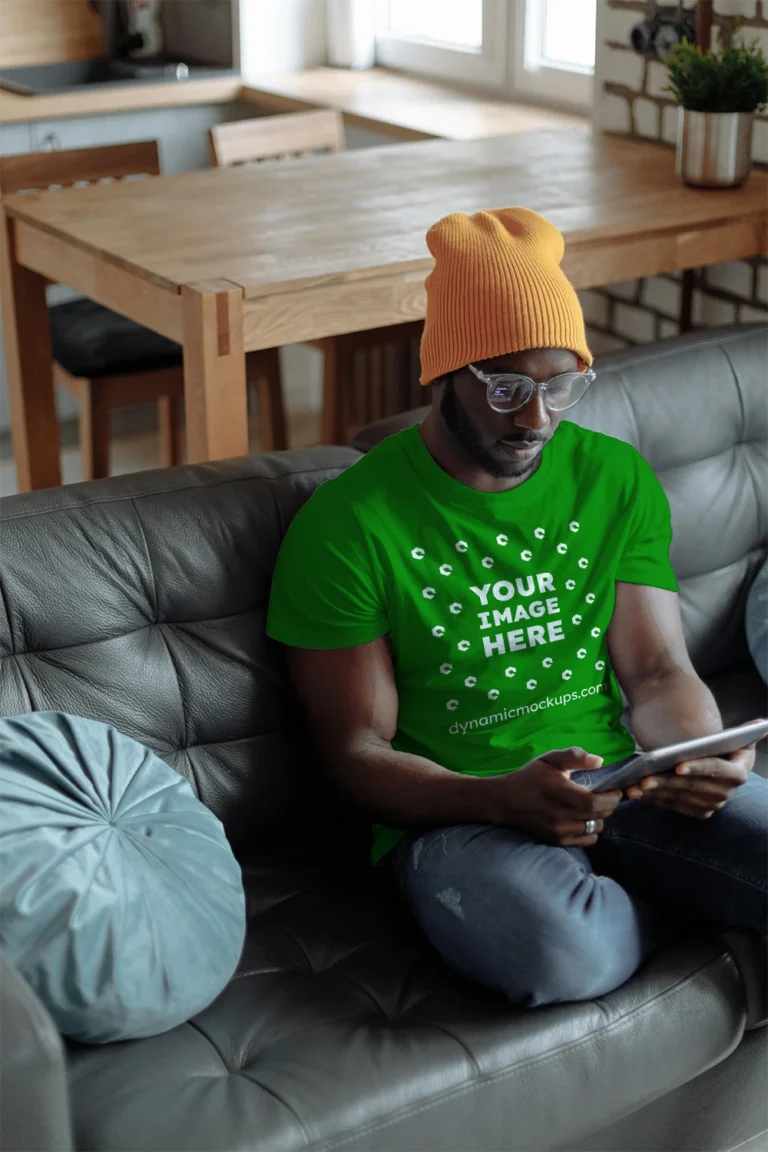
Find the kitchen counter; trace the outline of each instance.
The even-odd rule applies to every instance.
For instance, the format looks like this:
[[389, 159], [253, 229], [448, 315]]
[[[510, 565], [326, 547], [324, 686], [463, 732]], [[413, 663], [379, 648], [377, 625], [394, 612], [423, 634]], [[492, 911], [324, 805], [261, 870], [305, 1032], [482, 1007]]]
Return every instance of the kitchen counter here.
[[0, 124], [6, 124], [173, 107], [201, 104], [216, 104], [242, 99], [242, 82], [239, 77], [230, 75], [225, 77], [214, 77], [185, 81], [153, 82], [130, 81], [118, 86], [87, 85], [69, 92], [26, 96], [0, 89]]
[[401, 140], [468, 139], [514, 134], [527, 131], [563, 129], [586, 133], [590, 122], [586, 116], [554, 110], [454, 88], [449, 85], [381, 68], [359, 71], [339, 68], [317, 67], [299, 72], [260, 78], [250, 83], [241, 99], [252, 100], [273, 113], [328, 107], [341, 111], [347, 124], [375, 131], [387, 132]]
[[492, 98], [379, 68], [363, 72], [321, 67], [246, 83], [233, 76], [165, 83], [133, 81], [119, 87], [91, 86], [65, 93], [24, 97], [0, 89], [0, 124], [7, 124], [233, 101], [252, 103], [258, 111], [275, 113], [330, 107], [341, 111], [347, 124], [388, 134], [399, 140], [470, 139], [535, 130], [568, 129], [585, 132], [590, 124], [586, 117]]

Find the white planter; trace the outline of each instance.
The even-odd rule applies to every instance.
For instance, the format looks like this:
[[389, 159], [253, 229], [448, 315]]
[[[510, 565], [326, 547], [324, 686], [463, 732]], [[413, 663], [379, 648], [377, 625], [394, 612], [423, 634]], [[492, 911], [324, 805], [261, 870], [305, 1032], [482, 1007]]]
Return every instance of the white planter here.
[[371, 68], [375, 60], [375, 0], [327, 0], [327, 25], [328, 61], [331, 66], [359, 69]]

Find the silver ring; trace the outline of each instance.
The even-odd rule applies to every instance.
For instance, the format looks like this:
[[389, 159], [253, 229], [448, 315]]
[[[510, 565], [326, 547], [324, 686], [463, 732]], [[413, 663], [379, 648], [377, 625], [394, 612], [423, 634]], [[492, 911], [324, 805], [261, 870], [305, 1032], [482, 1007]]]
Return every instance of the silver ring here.
[[589, 836], [595, 834], [598, 828], [598, 823], [594, 819], [590, 819], [585, 822], [585, 835]]

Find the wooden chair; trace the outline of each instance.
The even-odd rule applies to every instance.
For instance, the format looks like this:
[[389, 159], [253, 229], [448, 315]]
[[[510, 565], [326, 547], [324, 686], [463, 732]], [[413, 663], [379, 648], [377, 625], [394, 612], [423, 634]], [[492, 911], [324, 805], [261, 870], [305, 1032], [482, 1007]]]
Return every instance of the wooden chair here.
[[[80, 299], [52, 306], [49, 311], [54, 362], [54, 380], [77, 398], [80, 406], [79, 435], [84, 480], [101, 477], [109, 474], [110, 438], [110, 415], [113, 408], [155, 401], [157, 405], [162, 465], [169, 466], [181, 461], [183, 441], [182, 401], [184, 389], [181, 345], [91, 301]], [[120, 145], [0, 157], [0, 191], [4, 194], [83, 186], [92, 183], [160, 175], [158, 147], [156, 140]], [[262, 431], [264, 448], [285, 448], [285, 421], [267, 419]], [[274, 357], [257, 353], [250, 363], [252, 376], [269, 389], [274, 383], [266, 377], [274, 370]]]
[[[287, 160], [310, 155], [315, 152], [334, 153], [345, 149], [343, 118], [339, 112], [328, 109], [301, 113], [284, 114], [218, 124], [209, 132], [215, 165], [228, 167]], [[321, 421], [321, 443], [347, 443], [358, 429], [374, 419], [395, 413], [388, 411], [367, 411], [361, 420], [361, 410], [367, 406], [358, 402], [354, 413], [353, 392], [360, 386], [355, 384], [355, 366], [359, 353], [381, 349], [388, 345], [403, 344], [420, 336], [422, 324], [418, 321], [307, 342], [323, 351], [323, 407]], [[280, 386], [278, 398], [273, 394], [273, 403], [282, 406], [282, 390]]]
[[[178, 462], [181, 456], [180, 405], [184, 393], [180, 345], [84, 298], [53, 306], [49, 309], [54, 360], [54, 381], [76, 397], [80, 405], [79, 436], [84, 480], [109, 475], [110, 413], [114, 407], [157, 401], [162, 463], [167, 466]], [[160, 171], [157, 142], [149, 141], [120, 145], [0, 157], [0, 190], [5, 195], [158, 175]]]

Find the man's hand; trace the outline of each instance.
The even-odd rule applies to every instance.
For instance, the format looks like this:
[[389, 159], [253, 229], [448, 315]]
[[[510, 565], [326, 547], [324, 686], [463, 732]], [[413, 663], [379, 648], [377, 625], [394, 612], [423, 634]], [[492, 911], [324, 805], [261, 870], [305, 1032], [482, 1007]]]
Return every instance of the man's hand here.
[[735, 789], [745, 782], [754, 765], [755, 750], [753, 745], [724, 757], [713, 757], [682, 762], [676, 766], [674, 773], [665, 773], [644, 778], [640, 783], [629, 788], [626, 793], [630, 799], [646, 801], [698, 819], [707, 819], [724, 806]]
[[[601, 766], [602, 759], [578, 747], [550, 751], [515, 771], [502, 776], [485, 778], [492, 789], [489, 818], [496, 825], [519, 828], [553, 845], [587, 847], [596, 843], [605, 819], [611, 815], [621, 798], [621, 791], [594, 793], [570, 780], [570, 772], [595, 770]], [[590, 834], [585, 833], [587, 820], [595, 820], [596, 830]]]

